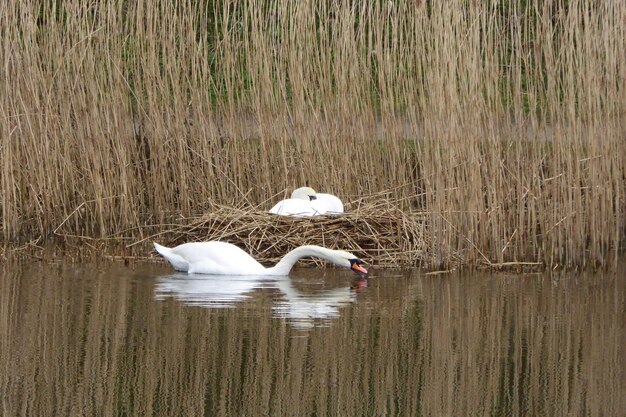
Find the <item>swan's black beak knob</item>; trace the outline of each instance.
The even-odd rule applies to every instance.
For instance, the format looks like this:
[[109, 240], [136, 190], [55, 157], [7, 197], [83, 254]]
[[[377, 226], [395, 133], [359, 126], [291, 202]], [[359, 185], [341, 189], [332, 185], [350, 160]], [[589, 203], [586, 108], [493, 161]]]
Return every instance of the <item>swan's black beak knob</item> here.
[[351, 268], [355, 272], [363, 274], [367, 274], [368, 272], [362, 265], [365, 263], [361, 260], [356, 258], [350, 260]]
[[310, 202], [311, 201], [315, 200], [318, 198], [314, 195], [309, 195]]

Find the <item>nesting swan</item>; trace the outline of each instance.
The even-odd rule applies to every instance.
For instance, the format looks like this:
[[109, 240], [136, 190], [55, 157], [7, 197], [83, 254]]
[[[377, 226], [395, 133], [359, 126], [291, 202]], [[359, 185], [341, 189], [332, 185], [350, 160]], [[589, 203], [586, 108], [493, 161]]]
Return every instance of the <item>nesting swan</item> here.
[[315, 190], [309, 187], [301, 187], [292, 192], [291, 198], [282, 200], [271, 208], [269, 212], [273, 214], [293, 216], [313, 216], [317, 214], [315, 210], [310, 203], [316, 199]]
[[297, 261], [302, 258], [311, 256], [321, 258], [341, 267], [349, 268], [358, 273], [366, 274], [367, 270], [362, 266], [364, 262], [351, 253], [345, 251], [328, 249], [323, 247], [312, 245], [298, 247], [285, 255], [275, 266], [267, 268], [262, 265], [246, 252], [233, 244], [217, 241], [199, 242], [182, 244], [173, 248], [167, 248], [154, 242], [155, 249], [165, 258], [169, 261], [176, 270], [191, 273], [215, 275], [248, 275], [271, 276], [286, 276]]
[[339, 214], [344, 213], [344, 207], [342, 201], [337, 197], [331, 194], [319, 193], [315, 194], [315, 199], [311, 201], [311, 204], [315, 210], [321, 214]]
[[331, 214], [339, 214], [344, 213], [344, 209], [343, 204], [339, 198], [331, 194], [317, 193], [311, 187], [301, 187], [292, 192], [291, 198], [287, 199], [281, 201], [271, 208], [269, 212], [274, 214], [292, 216], [311, 216]]

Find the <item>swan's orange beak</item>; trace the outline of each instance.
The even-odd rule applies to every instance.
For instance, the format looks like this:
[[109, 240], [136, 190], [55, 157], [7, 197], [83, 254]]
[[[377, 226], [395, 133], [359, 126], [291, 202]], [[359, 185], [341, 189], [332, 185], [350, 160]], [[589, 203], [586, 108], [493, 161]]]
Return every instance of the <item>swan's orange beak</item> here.
[[359, 273], [366, 274], [369, 272], [362, 266], [363, 262], [364, 261], [357, 260], [353, 260], [351, 263], [351, 269], [356, 272]]

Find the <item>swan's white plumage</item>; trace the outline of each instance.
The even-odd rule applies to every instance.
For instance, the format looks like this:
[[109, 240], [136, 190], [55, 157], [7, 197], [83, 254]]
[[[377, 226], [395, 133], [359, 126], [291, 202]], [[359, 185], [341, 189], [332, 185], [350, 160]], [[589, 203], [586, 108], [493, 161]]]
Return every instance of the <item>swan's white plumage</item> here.
[[311, 197], [315, 195], [315, 190], [309, 187], [300, 187], [292, 192], [291, 198], [282, 200], [272, 207], [269, 212], [273, 214], [292, 216], [313, 216], [317, 214], [310, 203]]
[[197, 242], [182, 244], [173, 248], [166, 248], [155, 243], [156, 250], [171, 263], [176, 270], [192, 273], [223, 275], [251, 275], [262, 274], [266, 269], [247, 253], [238, 247], [229, 243], [216, 241], [210, 242]]
[[353, 266], [353, 261], [359, 259], [349, 252], [329, 249], [314, 245], [302, 246], [287, 253], [274, 267], [266, 268], [247, 253], [238, 247], [229, 243], [216, 241], [209, 242], [197, 242], [182, 244], [173, 248], [168, 248], [154, 243], [156, 250], [171, 263], [176, 270], [191, 273], [218, 275], [247, 275], [276, 276], [287, 275], [297, 260], [305, 257], [312, 256], [321, 258], [340, 266], [366, 272], [360, 265]]
[[169, 261], [176, 270], [186, 272], [189, 267], [188, 262], [184, 258], [179, 255], [172, 252], [172, 249], [162, 246], [155, 242], [153, 242], [156, 250], [165, 258]]
[[270, 213], [279, 215], [296, 216], [313, 216], [317, 214], [312, 206], [310, 201], [306, 201], [301, 199], [296, 199], [292, 198], [283, 200], [278, 203], [270, 209]]
[[320, 193], [316, 193], [315, 190], [309, 187], [300, 187], [292, 192], [290, 199], [286, 199], [281, 201], [271, 208], [269, 212], [273, 214], [292, 216], [313, 216], [329, 214], [339, 214], [344, 213], [344, 207], [342, 201], [337, 197], [331, 194]]
[[333, 214], [344, 213], [344, 207], [342, 201], [337, 197], [331, 194], [319, 193], [315, 194], [316, 199], [310, 202], [310, 203], [314, 210], [321, 214]]

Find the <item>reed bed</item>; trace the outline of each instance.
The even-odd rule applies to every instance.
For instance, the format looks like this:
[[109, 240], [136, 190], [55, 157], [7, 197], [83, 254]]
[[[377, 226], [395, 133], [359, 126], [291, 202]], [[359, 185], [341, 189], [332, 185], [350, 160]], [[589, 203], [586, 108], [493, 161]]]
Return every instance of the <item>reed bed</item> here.
[[626, 6], [623, 1], [473, 2], [369, 1], [257, 0], [201, 2], [111, 1], [25, 2], [9, 0], [0, 5], [0, 191], [0, 226], [3, 246], [55, 240], [59, 226], [73, 235], [104, 238], [133, 230], [140, 232], [145, 224], [166, 224], [173, 214], [192, 219], [218, 205], [254, 207], [302, 184], [339, 195], [344, 200], [385, 197], [411, 217], [428, 213], [430, 266], [454, 264], [450, 253], [462, 253], [466, 263], [538, 262], [551, 267], [605, 266], [618, 256], [626, 234], [625, 30]]

